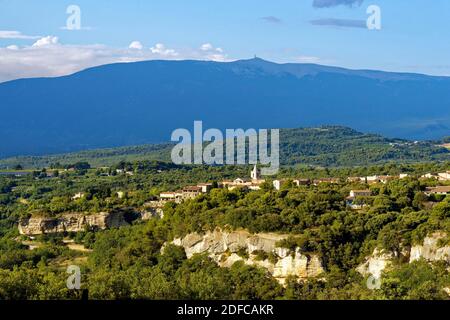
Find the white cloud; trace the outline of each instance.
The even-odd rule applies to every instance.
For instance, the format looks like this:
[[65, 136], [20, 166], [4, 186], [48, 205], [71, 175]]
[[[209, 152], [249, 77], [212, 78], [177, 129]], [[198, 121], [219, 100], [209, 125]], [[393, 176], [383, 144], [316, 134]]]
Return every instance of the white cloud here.
[[219, 47], [217, 48], [216, 48], [210, 43], [206, 43], [202, 45], [201, 45], [200, 49], [201, 51], [210, 52], [216, 52], [223, 53], [223, 49]]
[[46, 36], [36, 41], [32, 46], [35, 47], [40, 47], [45, 46], [54, 45], [58, 44], [59, 40], [58, 37], [48, 36]]
[[18, 31], [10, 31], [0, 30], [0, 39], [37, 39], [40, 37], [38, 36], [33, 36], [25, 35]]
[[129, 46], [129, 50], [130, 49], [142, 50], [143, 48], [143, 46], [141, 42], [137, 41], [133, 41]]
[[179, 55], [174, 49], [170, 49], [166, 48], [164, 44], [160, 43], [157, 43], [155, 46], [150, 49], [153, 54], [161, 55], [163, 57], [175, 57]]
[[227, 57], [225, 55], [216, 53], [217, 54], [209, 54], [206, 56], [206, 60], [216, 61], [221, 62], [225, 62], [227, 61]]
[[229, 61], [225, 53], [217, 48], [210, 51], [204, 51], [200, 49], [192, 49], [186, 48], [178, 50], [166, 47], [163, 43], [156, 44], [148, 50], [135, 50], [140, 46], [132, 45], [122, 48], [116, 48], [98, 44], [94, 45], [67, 45], [59, 42], [57, 37], [48, 36], [40, 39], [30, 46], [11, 46], [4, 48], [0, 47], [0, 82], [21, 78], [38, 77], [52, 77], [66, 75], [91, 67], [105, 64], [121, 62], [131, 62], [160, 59], [171, 60], [191, 59], [200, 60]]
[[321, 59], [319, 57], [311, 56], [299, 56], [294, 59], [298, 62], [307, 63], [317, 63], [321, 62]]
[[213, 44], [207, 43], [204, 44], [199, 48], [203, 51], [210, 51], [214, 49], [212, 45]]
[[224, 53], [223, 49], [219, 47], [215, 48], [211, 43], [206, 43], [202, 45], [201, 44], [200, 50], [204, 52], [207, 55], [205, 56], [208, 60], [219, 61], [226, 61], [227, 57]]

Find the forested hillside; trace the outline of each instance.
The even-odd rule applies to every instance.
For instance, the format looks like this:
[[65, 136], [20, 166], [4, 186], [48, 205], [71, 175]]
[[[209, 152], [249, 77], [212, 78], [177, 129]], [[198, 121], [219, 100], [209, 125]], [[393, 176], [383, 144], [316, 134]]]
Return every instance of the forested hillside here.
[[[444, 141], [428, 142], [430, 141], [415, 142], [398, 139], [389, 139], [378, 135], [361, 133], [349, 128], [337, 126], [325, 126], [316, 128], [280, 129], [280, 160], [282, 165], [292, 165], [301, 164], [321, 166], [359, 166], [398, 161], [406, 163], [442, 160], [450, 160], [450, 150], [440, 145]], [[19, 164], [25, 168], [38, 168], [49, 167], [56, 164], [65, 165], [81, 161], [86, 161], [96, 167], [113, 165], [121, 161], [152, 160], [170, 161], [170, 153], [174, 144], [158, 144], [108, 149], [103, 149], [56, 155], [29, 157], [17, 157], [0, 160], [0, 168], [7, 168], [12, 169]]]
[[[178, 166], [155, 162], [116, 163], [111, 169], [90, 169], [87, 165], [77, 164], [74, 170], [48, 176], [49, 171], [36, 171], [27, 177], [0, 176], [0, 299], [79, 299], [82, 291], [66, 289], [67, 265], [81, 266], [82, 286], [93, 299], [391, 299], [449, 299], [444, 289], [450, 286], [450, 277], [445, 260], [430, 262], [423, 259], [409, 263], [403, 248], [421, 243], [426, 236], [437, 231], [450, 234], [450, 197], [423, 194], [427, 187], [443, 184], [433, 179], [418, 179], [423, 173], [450, 170], [449, 162], [402, 165], [389, 164], [371, 167], [347, 168], [283, 168], [279, 175], [286, 177], [342, 177], [340, 182], [297, 187], [288, 181], [278, 192], [268, 180], [259, 191], [213, 188], [210, 193], [179, 203], [166, 203], [163, 216], [144, 221], [136, 220], [132, 225], [106, 230], [87, 228], [81, 232], [65, 232], [37, 235], [32, 238], [18, 234], [18, 220], [29, 217], [54, 217], [73, 212], [92, 213], [116, 210], [142, 211], [161, 192], [200, 182], [211, 182], [247, 176], [250, 168], [245, 166], [237, 167]], [[265, 232], [289, 235], [279, 246], [291, 251], [297, 248], [306, 256], [317, 254], [325, 271], [320, 276], [302, 281], [290, 276], [284, 287], [262, 267], [237, 262], [228, 268], [222, 268], [206, 254], [198, 254], [188, 259], [183, 248], [167, 244], [175, 238], [196, 232], [200, 234], [218, 228], [225, 230], [247, 230], [254, 233]], [[377, 247], [393, 253], [392, 266], [384, 271], [379, 289], [373, 290], [367, 286], [367, 277], [355, 270]], [[363, 181], [347, 182], [345, 176], [408, 173], [408, 178], [368, 185]], [[369, 188], [372, 195], [358, 200], [366, 205], [360, 210], [350, 210], [345, 200], [351, 190]], [[251, 255], [260, 260], [277, 261], [279, 257], [263, 252], [237, 252], [243, 257]], [[124, 174], [104, 175], [117, 167], [133, 171], [132, 176]], [[448, 236], [440, 241], [441, 246], [449, 245]], [[82, 198], [72, 197], [82, 191]]]

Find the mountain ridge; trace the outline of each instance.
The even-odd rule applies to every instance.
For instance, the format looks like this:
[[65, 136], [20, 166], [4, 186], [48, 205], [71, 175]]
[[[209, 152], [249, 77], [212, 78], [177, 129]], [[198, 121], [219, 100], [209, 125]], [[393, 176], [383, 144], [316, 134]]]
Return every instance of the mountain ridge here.
[[243, 59], [223, 62], [207, 60], [195, 60], [191, 59], [183, 60], [161, 60], [161, 59], [137, 61], [133, 62], [117, 62], [108, 64], [89, 67], [67, 75], [59, 76], [38, 77], [22, 78], [0, 82], [2, 84], [31, 79], [50, 79], [70, 77], [82, 73], [108, 66], [112, 66], [134, 64], [144, 64], [156, 62], [188, 62], [195, 63], [197, 62], [215, 64], [245, 64], [259, 66], [275, 66], [280, 67], [287, 73], [295, 74], [292, 69], [303, 68], [310, 71], [310, 73], [306, 72], [304, 75], [316, 74], [320, 72], [339, 72], [343, 74], [356, 74], [365, 77], [374, 77], [377, 75], [383, 78], [383, 74], [386, 74], [399, 77], [396, 79], [415, 79], [432, 78], [446, 80], [450, 79], [450, 76], [446, 76], [432, 75], [423, 73], [390, 71], [370, 69], [354, 69], [337, 66], [312, 63], [296, 63], [292, 62], [280, 63], [257, 57], [255, 58]]
[[433, 139], [448, 135], [450, 128], [450, 78], [403, 73], [391, 73], [369, 70], [355, 70], [310, 64], [277, 64], [257, 58], [224, 63], [218, 62], [189, 60], [171, 61], [159, 60], [113, 64], [90, 68], [65, 77], [22, 79], [0, 83], [0, 110], [7, 121], [0, 127], [0, 134], [3, 138], [0, 148], [0, 157], [28, 154], [33, 155], [78, 151], [79, 150], [161, 142], [169, 140], [171, 132], [178, 128], [191, 128], [194, 120], [203, 120], [207, 128], [271, 128], [317, 126], [326, 123], [335, 123], [366, 132], [375, 132], [386, 136], [413, 139]]

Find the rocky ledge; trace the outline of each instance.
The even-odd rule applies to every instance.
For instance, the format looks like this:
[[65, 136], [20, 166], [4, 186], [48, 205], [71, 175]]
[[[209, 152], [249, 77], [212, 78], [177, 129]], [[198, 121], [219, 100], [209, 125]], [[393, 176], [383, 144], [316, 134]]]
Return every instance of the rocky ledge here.
[[[442, 246], [439, 245], [440, 240], [446, 238], [446, 233], [442, 232], [436, 232], [424, 238], [423, 244], [402, 248], [401, 256], [405, 257], [410, 263], [417, 260], [424, 259], [429, 262], [444, 261], [450, 266], [450, 245]], [[357, 271], [364, 275], [372, 275], [376, 278], [379, 278], [384, 270], [388, 268], [392, 264], [392, 260], [397, 257], [392, 252], [388, 252], [384, 250], [376, 249], [375, 250], [372, 255], [366, 258], [366, 261], [357, 268]]]
[[20, 234], [32, 236], [30, 235], [48, 234], [66, 232], [79, 232], [84, 231], [88, 228], [93, 228], [102, 230], [110, 228], [115, 228], [127, 225], [129, 225], [125, 218], [125, 213], [117, 211], [119, 212], [116, 212], [105, 213], [105, 212], [95, 214], [75, 213], [69, 213], [56, 217], [33, 217], [19, 220], [19, 226], [18, 226]]
[[[320, 276], [324, 271], [322, 263], [319, 256], [303, 254], [298, 248], [293, 251], [283, 248], [277, 247], [276, 243], [281, 240], [286, 239], [289, 235], [269, 234], [251, 234], [246, 231], [242, 231], [226, 232], [217, 230], [201, 235], [196, 233], [187, 235], [186, 237], [175, 239], [172, 243], [185, 249], [187, 257], [189, 258], [198, 253], [206, 253], [222, 267], [231, 267], [236, 261], [242, 261], [249, 265], [259, 266], [267, 269], [269, 273], [281, 283], [284, 283], [287, 277], [291, 276], [295, 276], [301, 279]], [[262, 259], [261, 252], [271, 256]]]

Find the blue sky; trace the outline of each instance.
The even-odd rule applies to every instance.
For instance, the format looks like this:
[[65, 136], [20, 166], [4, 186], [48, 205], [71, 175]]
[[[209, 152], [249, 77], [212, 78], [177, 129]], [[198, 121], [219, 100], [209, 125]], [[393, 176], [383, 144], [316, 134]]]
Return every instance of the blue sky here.
[[[134, 61], [146, 59], [208, 59], [222, 61], [250, 58], [254, 55], [277, 62], [310, 62], [359, 69], [374, 69], [424, 73], [438, 75], [450, 75], [450, 40], [450, 1], [446, 0], [267, 0], [230, 0], [226, 1], [202, 0], [169, 0], [159, 1], [137, 0], [120, 1], [110, 0], [80, 0], [64, 1], [42, 0], [0, 0], [0, 81], [26, 76], [57, 75], [69, 73], [89, 66], [118, 61]], [[378, 5], [381, 10], [381, 30], [370, 30], [362, 28], [312, 24], [313, 20], [343, 25], [349, 20], [359, 20], [364, 22], [367, 18], [366, 10], [369, 5]], [[67, 18], [66, 8], [73, 3], [81, 8], [81, 30], [64, 30]], [[132, 49], [128, 48], [134, 40], [136, 45]], [[339, 4], [354, 1], [353, 5]]]

